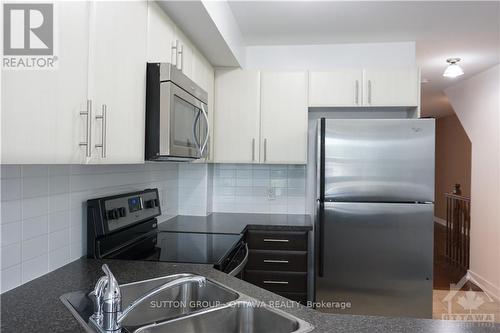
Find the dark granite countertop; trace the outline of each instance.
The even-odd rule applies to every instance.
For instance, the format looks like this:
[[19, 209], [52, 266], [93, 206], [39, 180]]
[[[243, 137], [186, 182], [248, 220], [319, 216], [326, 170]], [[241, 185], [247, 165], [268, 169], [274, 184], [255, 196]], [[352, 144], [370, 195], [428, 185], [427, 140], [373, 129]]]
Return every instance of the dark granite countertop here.
[[[286, 299], [275, 294], [213, 269], [210, 265], [178, 264], [151, 262], [116, 260], [97, 260], [82, 258], [59, 269], [5, 293], [0, 296], [1, 304], [1, 332], [83, 332], [83, 330], [58, 298], [63, 294], [71, 291], [84, 290], [90, 290], [99, 277], [103, 274], [100, 268], [103, 263], [107, 263], [120, 283], [125, 283], [185, 272], [197, 273], [219, 282], [235, 290], [267, 303], [280, 302], [287, 303]], [[500, 332], [500, 325], [491, 325], [417, 319], [324, 314], [302, 306], [296, 305], [292, 307], [281, 309], [306, 321], [315, 326], [314, 332], [375, 333], [398, 332], [412, 333], [421, 332], [457, 333], [470, 332]]]
[[312, 230], [312, 223], [309, 215], [291, 214], [267, 214], [245, 213], [213, 213], [207, 216], [189, 216], [181, 215], [163, 219], [158, 217], [160, 231], [175, 232], [190, 232], [238, 234], [242, 233], [247, 229], [257, 228], [259, 229], [282, 230], [288, 230], [307, 231]]

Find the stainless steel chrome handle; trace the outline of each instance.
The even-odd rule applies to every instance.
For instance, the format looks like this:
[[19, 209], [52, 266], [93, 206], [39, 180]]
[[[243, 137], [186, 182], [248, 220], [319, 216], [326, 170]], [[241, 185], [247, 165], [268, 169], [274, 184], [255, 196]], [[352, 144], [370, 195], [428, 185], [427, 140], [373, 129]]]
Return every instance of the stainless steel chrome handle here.
[[102, 143], [100, 144], [96, 144], [95, 147], [98, 148], [102, 148], [102, 152], [101, 154], [102, 158], [106, 158], [106, 149], [107, 143], [106, 145], [107, 134], [106, 130], [107, 124], [107, 105], [103, 103], [102, 108], [102, 114], [95, 117], [98, 120], [102, 120], [102, 130], [101, 128]]
[[[202, 153], [201, 146], [199, 142], [197, 131], [197, 126], [201, 112], [198, 112], [195, 118], [195, 120], [193, 124], [193, 133], [194, 141], [195, 145], [198, 150], [201, 159], [202, 156]], [[188, 141], [188, 146], [189, 144], [189, 139]]]
[[267, 160], [267, 138], [265, 138], [264, 141], [264, 162], [268, 161]]
[[249, 245], [245, 244], [245, 250], [246, 250], [244, 259], [242, 261], [238, 266], [228, 273], [228, 275], [233, 276], [235, 276], [241, 272], [246, 265], [248, 261], [249, 251], [248, 246]]
[[180, 61], [181, 59], [180, 64], [180, 68], [178, 68], [182, 71], [183, 70], [184, 62], [184, 55], [183, 46], [181, 43], [179, 50], [178, 49], [178, 54], [181, 56]]
[[268, 280], [264, 280], [263, 283], [266, 284], [273, 284], [288, 285], [289, 283], [290, 282], [284, 281], [280, 281]]
[[91, 157], [91, 153], [92, 149], [91, 142], [92, 120], [92, 102], [89, 98], [89, 100], [87, 100], [87, 106], [86, 111], [80, 111], [80, 115], [82, 116], [86, 116], [87, 117], [86, 128], [86, 138], [85, 142], [81, 142], [80, 141], [79, 146], [85, 146], [86, 148], [86, 157]]
[[201, 107], [204, 118], [205, 118], [207, 127], [206, 126], [207, 132], [206, 130], [206, 135], [205, 139], [201, 148], [201, 155], [203, 158], [204, 151], [205, 153], [205, 148], [207, 148], [210, 132], [209, 120], [207, 112], [205, 111], [204, 104], [201, 104]]
[[262, 241], [267, 242], [278, 242], [287, 243], [290, 241], [287, 239], [268, 239], [266, 238]]
[[253, 138], [252, 141], [252, 162], [256, 161], [255, 160], [255, 138]]
[[266, 263], [282, 263], [287, 264], [290, 262], [287, 260], [278, 260], [264, 259], [263, 262]]
[[[178, 41], [174, 41], [176, 42], [172, 42], [171, 51], [171, 60], [173, 65], [177, 67], [177, 61], [178, 51], [177, 53], [178, 45]], [[175, 59], [175, 64], [174, 61], [174, 57]]]
[[359, 82], [357, 79], [355, 82], [355, 104], [358, 105], [359, 105]]
[[368, 103], [371, 104], [372, 102], [372, 85], [371, 80], [368, 80]]

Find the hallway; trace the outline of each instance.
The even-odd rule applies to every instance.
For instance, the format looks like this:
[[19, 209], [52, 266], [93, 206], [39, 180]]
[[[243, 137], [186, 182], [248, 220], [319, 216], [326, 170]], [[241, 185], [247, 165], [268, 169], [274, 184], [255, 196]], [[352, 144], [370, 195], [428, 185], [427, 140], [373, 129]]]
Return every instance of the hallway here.
[[[457, 284], [462, 278], [466, 274], [465, 270], [458, 268], [454, 265], [450, 264], [445, 255], [446, 227], [435, 222], [434, 227], [434, 251], [433, 304], [433, 319], [443, 319], [443, 315], [448, 315], [448, 304], [445, 299], [450, 293], [450, 284]], [[468, 281], [460, 288], [460, 290], [453, 298], [451, 307], [453, 314], [477, 314], [486, 315], [487, 320], [492, 319], [496, 322], [500, 322], [500, 302], [491, 298], [472, 282]], [[470, 294], [469, 290], [475, 292]], [[465, 304], [471, 302], [476, 304]]]

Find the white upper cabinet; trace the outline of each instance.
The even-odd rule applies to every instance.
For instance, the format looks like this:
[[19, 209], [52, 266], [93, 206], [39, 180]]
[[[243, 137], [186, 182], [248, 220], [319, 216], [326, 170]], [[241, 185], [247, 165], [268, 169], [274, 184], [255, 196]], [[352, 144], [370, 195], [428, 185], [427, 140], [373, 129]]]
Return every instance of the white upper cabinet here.
[[215, 74], [215, 102], [213, 146], [214, 152], [214, 161], [220, 163], [254, 163], [259, 162], [260, 90], [260, 75], [258, 71], [245, 71], [238, 69], [229, 69], [227, 70], [217, 70]]
[[147, 36], [147, 1], [133, 1], [116, 3], [112, 2], [96, 1], [91, 20], [93, 30], [91, 36], [91, 50], [89, 82], [89, 97], [93, 103], [93, 122], [92, 131], [93, 135], [91, 163], [140, 163], [144, 161], [145, 99], [147, 48], [146, 42]]
[[309, 106], [314, 107], [329, 107], [358, 106], [362, 105], [363, 70], [359, 69], [337, 69], [329, 71], [313, 71], [309, 73]]
[[307, 72], [261, 72], [261, 149], [260, 160], [264, 163], [302, 164], [307, 162], [307, 140], [308, 114], [307, 99], [308, 81]]
[[379, 69], [364, 69], [364, 75], [363, 98], [364, 105], [369, 106], [403, 106], [418, 106], [420, 95], [420, 74], [418, 68], [381, 68]]
[[59, 29], [56, 29], [59, 46], [56, 54], [58, 58], [57, 68], [53, 70], [2, 70], [2, 110], [1, 133], [2, 163], [22, 163], [29, 164], [52, 163], [85, 163], [85, 147], [80, 147], [78, 142], [86, 140], [86, 116], [80, 116], [80, 111], [85, 111], [87, 98], [89, 7], [89, 2], [58, 2], [56, 12]]
[[[213, 117], [214, 83], [214, 72], [212, 67], [160, 8], [155, 1], [61, 1], [56, 4], [56, 45], [57, 67], [53, 70], [30, 70], [2, 71], [2, 112], [1, 133], [2, 163], [22, 163], [26, 164], [57, 163], [65, 164], [138, 163], [144, 163], [146, 68], [147, 61], [176, 63], [185, 73], [209, 93], [209, 117]], [[179, 46], [176, 51], [172, 46]]]
[[159, 6], [156, 1], [148, 1], [148, 21], [147, 54], [148, 62], [154, 62], [175, 63], [175, 59], [177, 56], [173, 47], [176, 41], [176, 29], [175, 25]]
[[412, 67], [410, 68], [389, 68], [359, 69], [340, 69], [328, 71], [313, 71], [309, 72], [309, 101], [308, 105], [311, 107], [356, 107], [360, 106], [369, 107], [418, 107], [420, 96], [420, 74], [418, 68]]

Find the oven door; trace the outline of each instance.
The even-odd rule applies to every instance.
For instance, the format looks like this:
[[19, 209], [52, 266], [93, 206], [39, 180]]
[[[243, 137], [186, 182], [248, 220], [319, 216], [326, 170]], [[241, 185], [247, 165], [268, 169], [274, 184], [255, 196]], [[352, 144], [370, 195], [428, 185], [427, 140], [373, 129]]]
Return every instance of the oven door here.
[[204, 157], [208, 152], [209, 131], [207, 107], [205, 104], [170, 81], [161, 83], [160, 94], [160, 155], [186, 158], [199, 159]]

